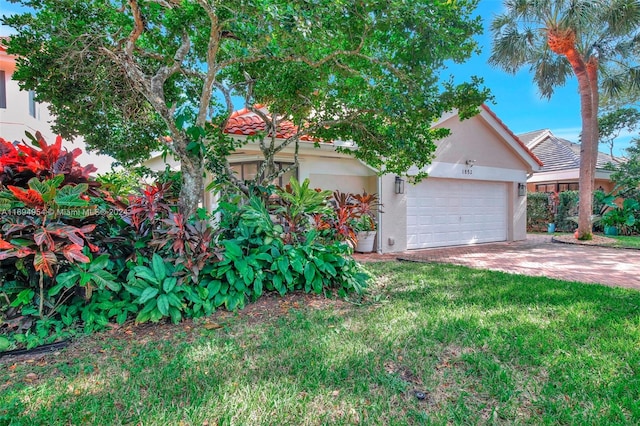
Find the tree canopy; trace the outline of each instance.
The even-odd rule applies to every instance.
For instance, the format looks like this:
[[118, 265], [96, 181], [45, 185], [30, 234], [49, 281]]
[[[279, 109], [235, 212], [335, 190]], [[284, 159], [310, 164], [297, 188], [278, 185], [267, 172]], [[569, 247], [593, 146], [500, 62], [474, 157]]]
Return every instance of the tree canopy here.
[[[191, 213], [202, 193], [202, 175], [205, 167], [234, 180], [227, 159], [236, 146], [223, 131], [234, 106], [233, 97], [244, 99], [245, 106], [263, 117], [270, 131], [285, 119], [297, 124], [298, 132], [283, 142], [261, 135], [260, 146], [267, 160], [305, 135], [321, 140], [353, 140], [359, 147], [353, 154], [382, 172], [404, 173], [412, 166], [424, 167], [432, 160], [435, 140], [447, 135], [447, 131], [430, 127], [443, 112], [457, 108], [463, 118], [472, 115], [489, 94], [476, 77], [463, 84], [441, 78], [447, 61], [463, 62], [478, 49], [472, 36], [482, 31], [480, 19], [470, 17], [478, 0], [441, 1], [365, 0], [356, 2], [328, 0], [298, 1], [268, 0], [20, 0], [34, 11], [1, 19], [18, 32], [9, 43], [10, 52], [20, 57], [15, 77], [24, 88], [36, 90], [39, 100], [49, 102], [58, 120], [55, 129], [65, 136], [82, 135], [89, 146], [125, 162], [138, 161], [163, 145], [180, 161], [183, 174], [182, 209]], [[253, 107], [259, 103], [268, 105], [269, 115]]]
[[617, 195], [626, 196], [629, 194], [639, 194], [640, 182], [640, 137], [636, 137], [631, 140], [630, 146], [626, 150], [626, 161], [620, 164], [616, 165], [615, 172], [611, 175], [611, 179], [616, 183]]
[[598, 127], [599, 93], [601, 88], [614, 97], [621, 93], [629, 93], [640, 89], [640, 65], [638, 60], [640, 51], [640, 0], [504, 0], [505, 12], [494, 19], [491, 27], [494, 38], [490, 63], [512, 73], [516, 72], [524, 66], [528, 66], [543, 97], [552, 97], [555, 87], [562, 86], [571, 75], [577, 77], [582, 121], [580, 179], [580, 197], [578, 233], [581, 239], [590, 239], [592, 235], [592, 197], [599, 140]]

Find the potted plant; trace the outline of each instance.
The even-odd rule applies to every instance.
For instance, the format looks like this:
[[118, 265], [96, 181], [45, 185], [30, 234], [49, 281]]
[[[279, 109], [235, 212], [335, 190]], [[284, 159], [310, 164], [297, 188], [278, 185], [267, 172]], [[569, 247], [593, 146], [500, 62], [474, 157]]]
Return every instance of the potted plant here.
[[357, 243], [355, 249], [358, 252], [373, 252], [377, 227], [376, 218], [380, 205], [377, 194], [368, 194], [366, 191], [362, 194], [355, 194], [351, 196], [352, 201], [354, 208], [354, 218], [351, 223], [352, 228], [356, 233]]
[[622, 228], [635, 226], [636, 220], [636, 214], [640, 206], [637, 200], [633, 199], [625, 199], [621, 207], [617, 207], [609, 210], [603, 214], [601, 222], [604, 227], [605, 235], [613, 236], [617, 235]]
[[359, 218], [352, 221], [352, 228], [356, 233], [357, 243], [354, 251], [366, 253], [374, 251], [374, 246], [376, 234], [376, 224], [372, 218], [368, 215], [364, 215]]

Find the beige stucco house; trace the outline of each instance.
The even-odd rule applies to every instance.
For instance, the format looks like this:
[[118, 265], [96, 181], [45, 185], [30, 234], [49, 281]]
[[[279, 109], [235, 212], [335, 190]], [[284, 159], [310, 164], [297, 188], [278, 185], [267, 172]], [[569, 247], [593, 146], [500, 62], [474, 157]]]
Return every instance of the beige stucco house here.
[[[544, 164], [543, 168], [533, 173], [527, 181], [527, 189], [531, 192], [561, 192], [579, 189], [580, 145], [556, 136], [548, 129], [543, 129], [517, 135], [526, 145]], [[599, 151], [597, 159], [594, 188], [598, 188], [608, 192], [612, 191], [615, 183], [610, 179], [613, 172], [609, 166], [621, 163], [625, 160]]]
[[[416, 249], [490, 242], [522, 240], [526, 238], [526, 180], [531, 173], [540, 169], [542, 164], [512, 132], [486, 106], [482, 106], [479, 115], [461, 122], [455, 113], [446, 114], [433, 126], [451, 128], [451, 135], [437, 143], [435, 159], [427, 169], [430, 178], [414, 185], [405, 181], [402, 193], [396, 190], [397, 175], [378, 176], [377, 171], [347, 154], [336, 152], [337, 143], [322, 143], [318, 148], [311, 142], [301, 141], [297, 179], [309, 178], [312, 186], [323, 189], [359, 193], [363, 191], [378, 193], [384, 207], [378, 221], [377, 252], [388, 253]], [[256, 142], [245, 142], [229, 160], [240, 177], [248, 179], [254, 177], [262, 157]], [[241, 141], [265, 127], [257, 115], [245, 109], [232, 114], [226, 132]], [[293, 152], [284, 150], [276, 159], [283, 166], [293, 162]], [[154, 169], [161, 170], [166, 166], [161, 157], [156, 156], [144, 164]], [[277, 137], [285, 138], [289, 135], [291, 123], [281, 123]], [[205, 203], [210, 209], [216, 205], [215, 196], [205, 193]], [[177, 170], [179, 166], [175, 161], [169, 160], [170, 166]], [[410, 170], [409, 175], [416, 174], [419, 170]]]
[[[25, 131], [34, 134], [39, 131], [48, 143], [52, 143], [57, 135], [52, 131], [51, 127], [55, 119], [49, 112], [47, 105], [35, 101], [33, 91], [22, 91], [17, 82], [11, 79], [16, 67], [16, 57], [7, 53], [6, 43], [7, 37], [0, 37], [0, 137], [10, 141], [26, 141]], [[76, 148], [81, 148], [83, 152], [76, 160], [82, 165], [92, 164], [97, 167], [99, 173], [108, 172], [114, 159], [104, 155], [99, 155], [87, 152], [84, 142], [81, 137], [73, 141], [64, 141], [63, 145], [70, 151]]]

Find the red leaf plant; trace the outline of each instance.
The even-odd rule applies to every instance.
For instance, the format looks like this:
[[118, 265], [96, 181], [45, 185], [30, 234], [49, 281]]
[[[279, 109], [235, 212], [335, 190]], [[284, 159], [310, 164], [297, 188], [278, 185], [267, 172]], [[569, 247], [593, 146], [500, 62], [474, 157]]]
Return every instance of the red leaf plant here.
[[[62, 184], [90, 183], [90, 174], [98, 170], [93, 165], [81, 166], [76, 160], [82, 152], [78, 147], [70, 152], [62, 146], [62, 139], [59, 135], [53, 144], [48, 145], [40, 132], [36, 132], [35, 137], [31, 136], [32, 141], [37, 147], [28, 145], [24, 142], [10, 142], [0, 137], [0, 181], [3, 185], [12, 184], [17, 186], [24, 187], [26, 182], [33, 177], [37, 177], [41, 180], [50, 178], [61, 174], [66, 176]], [[98, 186], [98, 182], [92, 182], [93, 186]]]

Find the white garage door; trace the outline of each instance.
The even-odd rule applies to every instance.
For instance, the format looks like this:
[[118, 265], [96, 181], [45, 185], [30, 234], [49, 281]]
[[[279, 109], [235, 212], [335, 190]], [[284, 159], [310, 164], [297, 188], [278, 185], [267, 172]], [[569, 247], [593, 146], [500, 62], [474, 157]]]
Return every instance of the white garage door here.
[[407, 248], [412, 249], [502, 241], [507, 240], [507, 183], [450, 179], [429, 178], [416, 185], [407, 185]]

